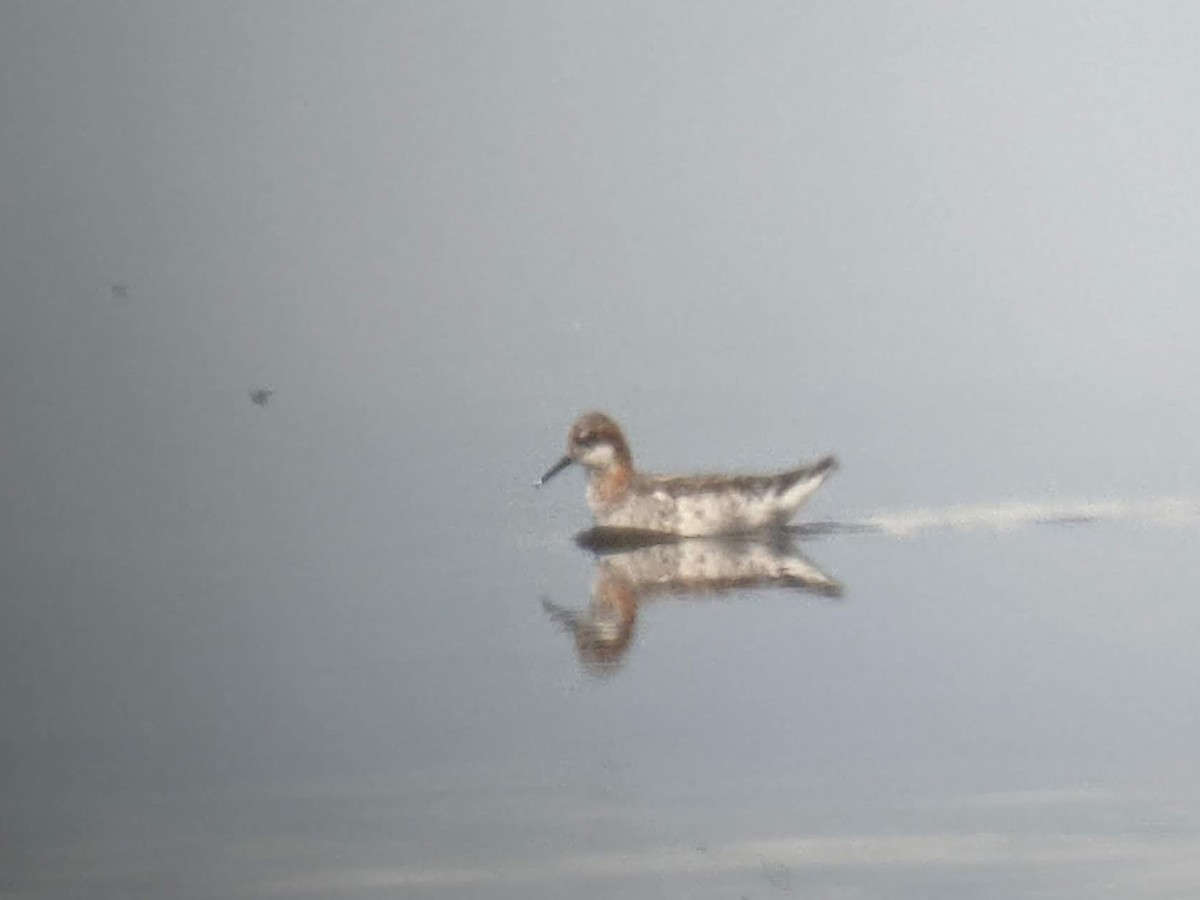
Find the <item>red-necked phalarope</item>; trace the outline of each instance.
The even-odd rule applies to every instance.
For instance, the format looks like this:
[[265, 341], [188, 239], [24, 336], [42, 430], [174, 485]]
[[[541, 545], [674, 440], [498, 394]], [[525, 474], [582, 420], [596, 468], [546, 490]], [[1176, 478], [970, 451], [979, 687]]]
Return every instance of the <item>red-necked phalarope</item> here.
[[614, 420], [602, 413], [593, 412], [582, 415], [569, 430], [566, 454], [535, 483], [540, 486], [575, 461], [588, 469], [587, 500], [596, 524], [601, 527], [643, 530], [689, 537], [759, 531], [784, 526], [838, 464], [832, 455], [801, 467], [770, 475], [708, 475], [672, 477], [636, 472], [625, 437]]

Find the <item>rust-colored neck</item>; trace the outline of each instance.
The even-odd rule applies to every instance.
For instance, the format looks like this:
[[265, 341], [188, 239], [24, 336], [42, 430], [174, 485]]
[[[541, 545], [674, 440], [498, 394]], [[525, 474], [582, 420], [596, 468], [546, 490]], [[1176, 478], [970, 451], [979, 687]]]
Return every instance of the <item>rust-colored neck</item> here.
[[627, 459], [616, 463], [603, 469], [595, 469], [590, 472], [590, 478], [592, 493], [598, 501], [606, 505], [614, 504], [622, 499], [630, 488], [633, 478], [633, 470]]

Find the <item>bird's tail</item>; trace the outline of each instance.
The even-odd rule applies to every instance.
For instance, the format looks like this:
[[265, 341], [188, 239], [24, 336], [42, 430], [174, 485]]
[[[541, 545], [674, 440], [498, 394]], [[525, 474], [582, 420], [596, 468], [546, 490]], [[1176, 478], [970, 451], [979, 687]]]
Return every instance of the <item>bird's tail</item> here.
[[785, 491], [800, 483], [817, 479], [823, 479], [840, 467], [836, 456], [828, 455], [812, 463], [782, 474], [783, 487]]
[[784, 507], [791, 512], [797, 510], [820, 486], [827, 477], [839, 468], [837, 458], [829, 454], [813, 463], [782, 473], [780, 487], [778, 495]]

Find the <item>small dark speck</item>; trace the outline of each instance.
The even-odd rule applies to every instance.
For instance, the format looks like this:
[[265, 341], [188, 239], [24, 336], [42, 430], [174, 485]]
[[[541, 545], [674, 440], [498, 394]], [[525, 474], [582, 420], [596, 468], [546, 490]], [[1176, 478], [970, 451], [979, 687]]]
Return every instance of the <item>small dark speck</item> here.
[[130, 295], [131, 291], [129, 285], [121, 283], [116, 284], [110, 284], [110, 290], [111, 296], [115, 299], [127, 299]]
[[251, 389], [249, 392], [249, 397], [252, 403], [261, 406], [266, 406], [275, 392], [272, 388], [265, 387]]

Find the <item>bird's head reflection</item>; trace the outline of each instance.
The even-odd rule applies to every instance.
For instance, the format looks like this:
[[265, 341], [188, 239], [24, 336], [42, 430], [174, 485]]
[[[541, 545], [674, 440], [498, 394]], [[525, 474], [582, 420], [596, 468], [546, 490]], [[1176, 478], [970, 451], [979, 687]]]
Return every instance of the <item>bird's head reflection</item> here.
[[608, 676], [618, 670], [623, 661], [633, 637], [637, 614], [638, 600], [635, 586], [623, 579], [600, 570], [593, 585], [591, 603], [586, 610], [578, 611], [559, 606], [544, 598], [542, 602], [543, 608], [554, 622], [573, 635], [580, 665], [588, 674], [599, 677]]
[[542, 605], [551, 620], [573, 636], [580, 665], [591, 676], [609, 676], [620, 668], [632, 643], [639, 604], [652, 599], [676, 596], [716, 596], [749, 589], [782, 588], [829, 597], [841, 596], [842, 585], [800, 553], [787, 533], [761, 537], [664, 539], [660, 537], [594, 529], [576, 538], [580, 545], [596, 553], [596, 573], [589, 606], [582, 610], [567, 609], [543, 598]]

